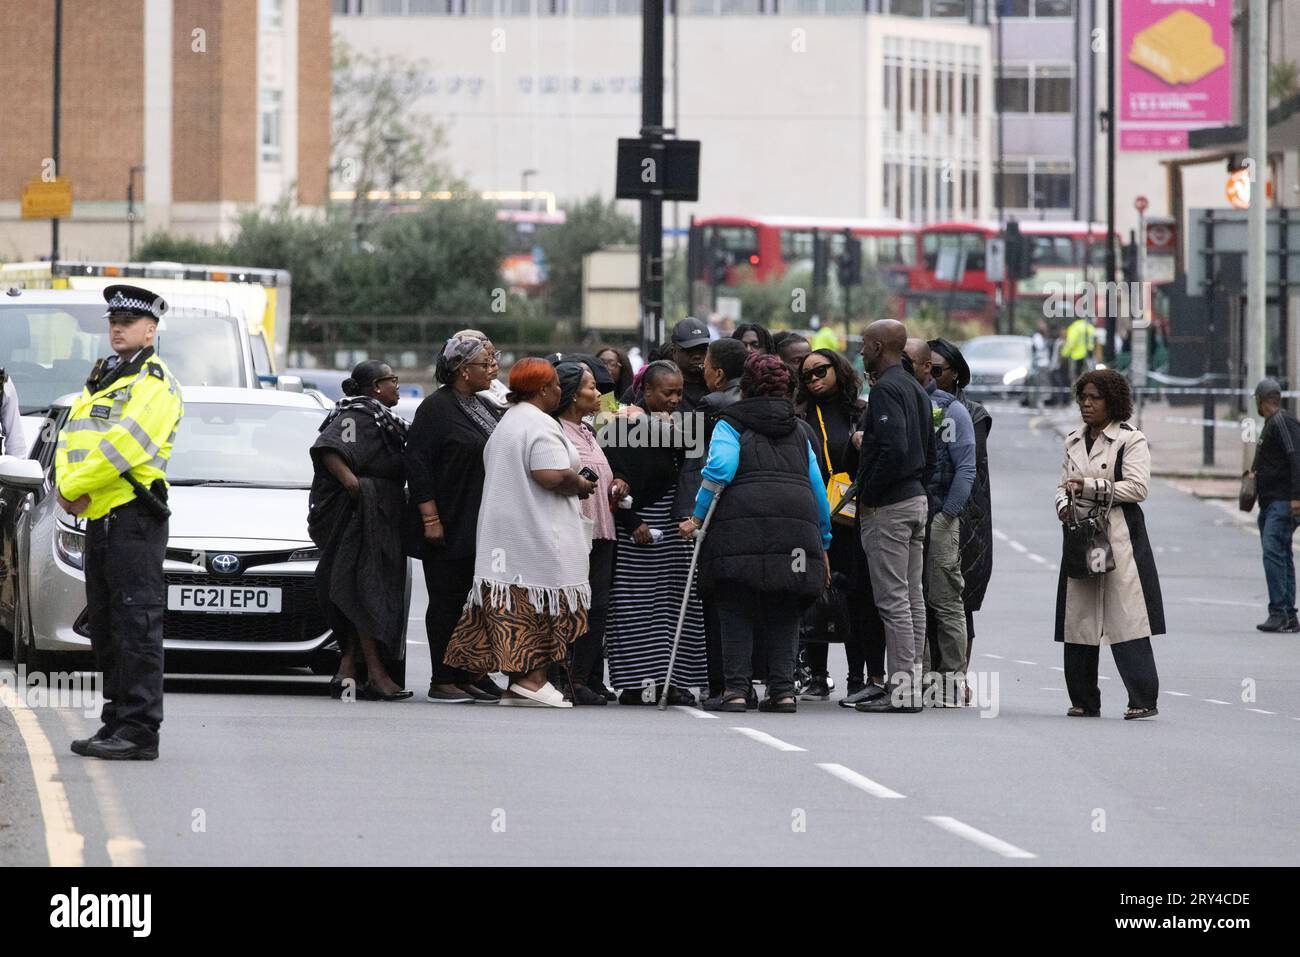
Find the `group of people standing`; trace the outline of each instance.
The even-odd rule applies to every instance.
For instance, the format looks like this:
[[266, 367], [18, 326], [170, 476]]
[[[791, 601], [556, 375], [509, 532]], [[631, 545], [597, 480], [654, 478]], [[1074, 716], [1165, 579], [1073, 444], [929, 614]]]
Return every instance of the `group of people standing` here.
[[[861, 349], [870, 392], [841, 353], [746, 323], [727, 339], [712, 339], [706, 324], [689, 317], [673, 327], [671, 340], [635, 374], [620, 349], [519, 360], [501, 384], [496, 350], [484, 334], [466, 329], [444, 343], [435, 368], [440, 387], [422, 402], [409, 428], [392, 414], [398, 377], [381, 361], [358, 365], [315, 445], [310, 531], [323, 550], [317, 582], [343, 655], [331, 689], [340, 696], [352, 681], [363, 697], [391, 701], [410, 696], [384, 670], [401, 649], [402, 565], [407, 554], [421, 559], [429, 597], [426, 628], [432, 662], [430, 701], [541, 707], [669, 702], [720, 711], [795, 712], [798, 700], [830, 698], [827, 641], [843, 641], [849, 674], [841, 705], [872, 714], [969, 704], [964, 682], [975, 624], [993, 566], [987, 441], [992, 417], [963, 391], [970, 374], [959, 348], [945, 340], [909, 339], [902, 323], [883, 319], [867, 327]], [[1067, 655], [1067, 678], [1084, 714], [1095, 712], [1085, 686], [1097, 659]], [[839, 601], [847, 626], [836, 636], [807, 627], [811, 609]], [[1154, 663], [1139, 654], [1133, 693], [1154, 708]]]

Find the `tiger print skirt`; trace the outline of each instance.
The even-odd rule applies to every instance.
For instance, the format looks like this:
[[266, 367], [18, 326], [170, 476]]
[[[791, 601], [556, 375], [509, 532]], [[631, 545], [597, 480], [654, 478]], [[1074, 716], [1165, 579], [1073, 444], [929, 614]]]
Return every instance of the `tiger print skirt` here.
[[483, 583], [480, 602], [468, 602], [449, 641], [444, 659], [446, 664], [479, 675], [499, 672], [510, 675], [524, 674], [565, 659], [573, 642], [587, 632], [588, 610], [582, 607], [572, 608], [569, 600], [561, 595], [559, 614], [546, 614], [535, 609], [525, 586], [510, 586], [510, 608], [491, 600], [489, 585]]

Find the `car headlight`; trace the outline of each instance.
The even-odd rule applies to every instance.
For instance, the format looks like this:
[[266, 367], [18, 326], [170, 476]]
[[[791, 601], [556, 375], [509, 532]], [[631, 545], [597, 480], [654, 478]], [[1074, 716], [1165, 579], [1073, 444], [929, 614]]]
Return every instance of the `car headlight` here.
[[58, 557], [67, 564], [78, 569], [84, 569], [85, 535], [80, 531], [60, 525], [55, 535], [55, 546]]
[[1002, 380], [1004, 385], [1013, 385], [1024, 381], [1027, 377], [1028, 371], [1026, 367], [1017, 367], [1005, 373]]
[[315, 547], [296, 550], [289, 557], [288, 561], [315, 561], [320, 559], [320, 549]]

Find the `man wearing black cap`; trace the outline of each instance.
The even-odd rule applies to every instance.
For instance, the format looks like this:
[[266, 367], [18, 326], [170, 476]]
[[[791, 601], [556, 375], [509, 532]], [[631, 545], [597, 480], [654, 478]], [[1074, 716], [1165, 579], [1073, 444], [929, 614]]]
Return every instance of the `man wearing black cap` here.
[[683, 397], [678, 410], [683, 413], [694, 410], [709, 392], [703, 373], [707, 349], [711, 338], [706, 324], [699, 319], [688, 317], [674, 325], [668, 357], [681, 368], [683, 376]]
[[163, 695], [163, 619], [165, 586], [162, 568], [168, 536], [165, 471], [183, 408], [180, 386], [152, 347], [159, 319], [168, 306], [144, 288], [118, 284], [105, 289], [110, 343], [115, 355], [96, 364], [60, 433], [56, 452], [57, 502], [66, 512], [86, 520], [85, 565], [88, 628], [98, 670], [103, 674], [102, 726], [92, 738], [73, 741], [71, 750], [78, 755], [121, 760], [157, 759]]

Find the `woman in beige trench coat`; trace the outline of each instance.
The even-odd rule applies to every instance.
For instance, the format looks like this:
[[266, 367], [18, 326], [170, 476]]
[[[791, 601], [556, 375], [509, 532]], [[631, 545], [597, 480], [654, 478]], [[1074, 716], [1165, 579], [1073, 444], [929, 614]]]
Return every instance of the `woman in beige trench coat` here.
[[1064, 524], [1068, 514], [1070, 490], [1081, 512], [1114, 494], [1107, 527], [1115, 565], [1114, 570], [1085, 579], [1067, 578], [1063, 562], [1057, 593], [1055, 639], [1064, 642], [1065, 677], [1072, 704], [1068, 716], [1098, 716], [1101, 702], [1097, 674], [1100, 645], [1109, 645], [1129, 698], [1125, 719], [1143, 718], [1157, 714], [1158, 677], [1149, 636], [1165, 633], [1163, 608], [1157, 573], [1140, 503], [1146, 498], [1150, 471], [1150, 454], [1145, 435], [1125, 423], [1132, 413], [1132, 398], [1127, 380], [1114, 370], [1097, 370], [1082, 374], [1073, 387], [1084, 424], [1066, 436], [1064, 462], [1056, 496], [1057, 515]]

